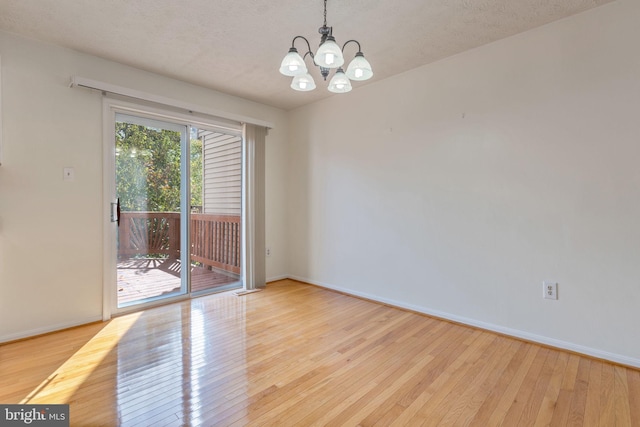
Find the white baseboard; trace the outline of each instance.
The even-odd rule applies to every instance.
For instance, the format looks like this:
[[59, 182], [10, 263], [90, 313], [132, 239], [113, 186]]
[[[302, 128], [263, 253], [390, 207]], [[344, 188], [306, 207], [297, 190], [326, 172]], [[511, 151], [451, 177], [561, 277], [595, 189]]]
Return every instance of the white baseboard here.
[[50, 333], [82, 325], [99, 321], [102, 321], [102, 316], [94, 316], [77, 322], [63, 323], [48, 325], [45, 327], [22, 331], [17, 333], [0, 336], [0, 343], [2, 343], [24, 339], [48, 333]]
[[298, 276], [289, 275], [288, 278], [344, 293], [397, 307], [406, 309], [443, 319], [490, 331], [557, 348], [632, 367], [640, 368], [640, 359], [634, 358], [597, 349], [581, 345], [510, 328], [427, 308], [377, 296], [377, 295], [354, 291], [350, 289], [344, 288]]
[[266, 279], [266, 283], [268, 283], [286, 279], [291, 278], [291, 276], [287, 275], [278, 275], [280, 276], [276, 276], [270, 277]]

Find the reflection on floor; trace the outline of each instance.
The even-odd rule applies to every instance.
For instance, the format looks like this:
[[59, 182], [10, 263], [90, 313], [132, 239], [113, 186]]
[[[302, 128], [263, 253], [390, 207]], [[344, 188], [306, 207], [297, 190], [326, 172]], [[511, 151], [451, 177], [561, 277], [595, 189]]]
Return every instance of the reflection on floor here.
[[[179, 259], [138, 258], [118, 261], [117, 269], [118, 305], [126, 304], [134, 301], [180, 292], [180, 280], [181, 264]], [[192, 265], [191, 274], [191, 282], [192, 292], [207, 290], [229, 285], [239, 281], [238, 276], [231, 273], [223, 273]]]
[[468, 426], [640, 426], [640, 370], [622, 366], [399, 309], [290, 280], [267, 284], [265, 291], [238, 296], [233, 292], [222, 292], [120, 316], [110, 320], [6, 344], [0, 345], [0, 401], [4, 404], [70, 404], [70, 426], [162, 427], [167, 426]]

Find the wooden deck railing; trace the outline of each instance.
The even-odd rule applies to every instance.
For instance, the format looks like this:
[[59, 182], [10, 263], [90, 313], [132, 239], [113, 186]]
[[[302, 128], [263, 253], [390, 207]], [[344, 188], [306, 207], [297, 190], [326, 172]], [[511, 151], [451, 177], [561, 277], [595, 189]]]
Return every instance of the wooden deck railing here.
[[[175, 212], [121, 212], [119, 230], [118, 253], [119, 258], [124, 258], [136, 255], [167, 255], [171, 257], [179, 258], [180, 252], [180, 214]], [[208, 266], [239, 274], [240, 270], [240, 217], [191, 213], [191, 259]]]
[[208, 266], [219, 268], [239, 274], [240, 272], [240, 258], [241, 254], [240, 247], [240, 216], [225, 216], [205, 214], [191, 214], [191, 259]]

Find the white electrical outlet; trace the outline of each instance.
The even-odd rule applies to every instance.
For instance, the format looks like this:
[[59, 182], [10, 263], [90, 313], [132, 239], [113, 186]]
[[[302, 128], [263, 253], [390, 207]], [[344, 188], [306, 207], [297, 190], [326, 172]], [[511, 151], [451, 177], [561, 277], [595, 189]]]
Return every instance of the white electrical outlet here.
[[548, 299], [557, 300], [558, 298], [558, 285], [556, 282], [544, 281], [543, 284], [543, 298]]
[[270, 247], [267, 247], [266, 250], [266, 256], [269, 257], [271, 256], [271, 251]]

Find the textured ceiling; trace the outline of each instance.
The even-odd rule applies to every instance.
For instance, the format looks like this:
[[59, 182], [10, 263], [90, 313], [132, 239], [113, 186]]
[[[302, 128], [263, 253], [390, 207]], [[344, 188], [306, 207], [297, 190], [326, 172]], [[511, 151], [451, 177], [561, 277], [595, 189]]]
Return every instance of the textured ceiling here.
[[[277, 69], [295, 35], [308, 37], [314, 51], [319, 41], [318, 29], [323, 23], [323, 1], [317, 0], [0, 0], [0, 30], [55, 44], [284, 109], [290, 109], [330, 96], [340, 96], [327, 91], [317, 69], [311, 71], [318, 87], [312, 92], [296, 92], [289, 88], [290, 78], [280, 75]], [[614, 0], [329, 0], [327, 22], [340, 45], [349, 39], [357, 39], [374, 70], [374, 77], [370, 81], [353, 83], [354, 89], [370, 83], [461, 52], [580, 12]], [[345, 56], [348, 62], [355, 53], [355, 45], [348, 45]], [[302, 45], [295, 44], [301, 52]]]

